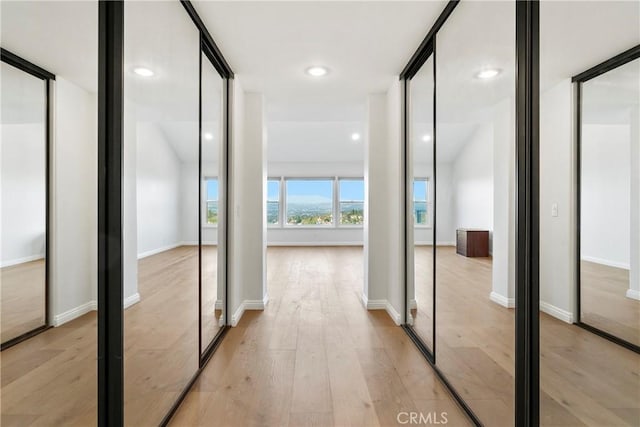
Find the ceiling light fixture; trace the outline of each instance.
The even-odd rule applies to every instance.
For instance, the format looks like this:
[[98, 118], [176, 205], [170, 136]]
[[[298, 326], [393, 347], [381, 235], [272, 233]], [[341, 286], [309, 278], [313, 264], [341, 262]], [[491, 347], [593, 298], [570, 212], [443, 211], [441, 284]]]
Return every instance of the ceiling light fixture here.
[[356, 141], [360, 140], [361, 136], [359, 133], [354, 133], [351, 135], [351, 139], [354, 141]]
[[213, 140], [213, 134], [211, 133], [204, 133], [204, 138], [207, 140]]
[[327, 67], [321, 66], [313, 66], [306, 69], [306, 73], [311, 76], [314, 77], [322, 77], [328, 74], [329, 71]]
[[422, 138], [423, 141], [425, 142], [429, 142], [431, 140], [431, 136], [429, 134], [425, 134]]
[[150, 77], [154, 75], [154, 72], [151, 70], [147, 68], [139, 67], [133, 69], [134, 73], [135, 73], [140, 76], [145, 77]]
[[482, 70], [476, 74], [476, 78], [485, 80], [493, 78], [497, 76], [501, 73], [501, 70], [496, 68], [492, 68], [490, 69], [486, 69]]

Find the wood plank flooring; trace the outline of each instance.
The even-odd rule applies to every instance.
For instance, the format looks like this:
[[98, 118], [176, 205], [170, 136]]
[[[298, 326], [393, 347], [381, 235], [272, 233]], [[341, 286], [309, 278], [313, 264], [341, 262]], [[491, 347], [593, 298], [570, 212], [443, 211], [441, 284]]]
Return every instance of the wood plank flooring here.
[[1, 300], [0, 307], [0, 342], [3, 343], [39, 327], [45, 325], [45, 310], [46, 306], [45, 287], [45, 260], [42, 259], [6, 267], [0, 269], [0, 296]]
[[398, 425], [397, 415], [403, 411], [447, 413], [450, 426], [465, 426], [470, 424], [405, 333], [392, 323], [385, 311], [367, 311], [362, 307], [361, 298], [363, 278], [362, 248], [268, 248], [268, 285], [270, 300], [265, 312], [246, 312], [239, 326], [231, 330], [172, 421], [173, 426], [377, 426]]
[[[487, 426], [513, 426], [514, 374], [514, 310], [505, 308], [490, 301], [488, 297], [491, 290], [491, 258], [467, 258], [455, 254], [455, 248], [438, 247], [437, 274], [437, 364], [474, 411]], [[541, 335], [541, 426], [640, 426], [640, 356], [582, 329], [540, 313]], [[429, 283], [416, 288], [418, 321], [422, 312], [420, 302], [430, 295]], [[428, 266], [420, 266], [421, 270], [430, 271], [431, 248], [420, 247], [416, 260], [427, 260]]]
[[626, 292], [629, 287], [629, 270], [622, 269], [585, 261], [581, 261], [581, 268], [581, 320], [585, 323], [610, 333], [634, 344], [640, 345], [640, 301], [626, 297]]
[[[447, 413], [450, 426], [463, 426], [469, 423], [404, 332], [392, 323], [385, 311], [366, 311], [360, 301], [363, 268], [361, 248], [268, 248], [268, 282], [271, 301], [264, 312], [246, 312], [239, 326], [232, 328], [172, 421], [174, 426], [296, 426], [349, 425], [376, 426], [397, 425], [397, 412]], [[128, 426], [155, 426], [197, 367], [197, 260], [195, 248], [182, 247], [141, 260], [139, 265], [141, 302], [125, 311], [126, 418]], [[439, 278], [447, 284], [438, 288], [438, 363], [462, 395], [488, 426], [510, 426], [513, 396], [513, 311], [489, 301], [491, 261], [456, 256], [452, 251], [438, 260]], [[541, 369], [542, 399], [541, 426], [640, 426], [640, 357], [587, 331], [541, 314]], [[51, 329], [1, 353], [1, 426], [95, 426], [96, 408], [96, 318], [95, 311], [62, 326]]]

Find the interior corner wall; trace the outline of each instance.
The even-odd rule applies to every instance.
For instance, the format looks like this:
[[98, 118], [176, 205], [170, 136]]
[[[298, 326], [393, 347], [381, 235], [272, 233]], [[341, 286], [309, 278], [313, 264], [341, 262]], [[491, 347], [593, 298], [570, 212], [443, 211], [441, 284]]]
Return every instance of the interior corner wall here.
[[[138, 257], [175, 247], [181, 243], [181, 186], [181, 162], [174, 150], [156, 124], [147, 122], [137, 124], [136, 140], [137, 224]], [[188, 221], [187, 217], [182, 220]]]
[[53, 110], [53, 121], [50, 181], [51, 195], [51, 252], [50, 256], [51, 292], [51, 317], [49, 321], [54, 325], [58, 325], [96, 308], [97, 283], [97, 94], [88, 92], [58, 75], [54, 85]]
[[400, 80], [396, 78], [387, 93], [368, 95], [368, 128], [365, 155], [365, 202], [368, 214], [365, 219], [364, 236], [365, 247], [364, 272], [365, 280], [363, 294], [363, 298], [368, 308], [386, 309], [396, 324], [401, 324], [404, 307], [404, 238], [403, 215], [405, 201], [403, 187], [404, 175], [402, 137], [401, 139], [402, 89]]
[[267, 299], [266, 278], [266, 162], [264, 107], [263, 94], [244, 92], [237, 75], [232, 82], [232, 124], [230, 153], [229, 230], [228, 249], [230, 269], [228, 273], [229, 290], [228, 299], [230, 322], [235, 327], [246, 309], [263, 309]]
[[[455, 158], [452, 168], [453, 209], [455, 229], [462, 228], [477, 228], [489, 230], [491, 235], [493, 228], [494, 198], [493, 191], [493, 166], [494, 162], [493, 153], [493, 123], [481, 124]], [[438, 214], [438, 221], [442, 215]]]
[[507, 307], [515, 307], [515, 250], [516, 246], [515, 215], [515, 178], [515, 104], [512, 98], [507, 98], [497, 103], [493, 108], [493, 169], [492, 173], [493, 199], [493, 209], [491, 245], [493, 263], [492, 268], [492, 291], [490, 295], [491, 300]]
[[[570, 79], [566, 79], [542, 93], [540, 99], [540, 282], [540, 310], [569, 323], [575, 321], [575, 294], [576, 290], [575, 261], [575, 230], [575, 164], [576, 160], [574, 134], [575, 112], [573, 99], [574, 91]], [[552, 207], [557, 204], [557, 216], [552, 216]]]

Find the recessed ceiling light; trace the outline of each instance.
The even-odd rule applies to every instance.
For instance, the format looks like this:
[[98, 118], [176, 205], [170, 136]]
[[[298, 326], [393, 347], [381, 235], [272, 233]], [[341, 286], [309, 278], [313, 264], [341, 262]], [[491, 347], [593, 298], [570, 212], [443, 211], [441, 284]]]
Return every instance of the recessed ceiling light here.
[[213, 140], [213, 134], [211, 133], [204, 133], [204, 138], [207, 140]]
[[356, 141], [360, 140], [361, 136], [359, 133], [354, 133], [351, 135], [351, 139], [354, 141]]
[[431, 140], [431, 136], [429, 134], [425, 134], [422, 138], [423, 141], [426, 142], [430, 141]]
[[138, 67], [133, 70], [137, 75], [144, 77], [150, 77], [154, 75], [154, 72], [148, 68]]
[[321, 77], [327, 75], [329, 71], [327, 67], [321, 66], [313, 66], [306, 69], [306, 73], [311, 76], [316, 77]]
[[501, 73], [500, 69], [494, 68], [496, 69], [485, 69], [477, 73], [476, 76], [479, 79], [489, 79], [493, 78], [497, 76]]

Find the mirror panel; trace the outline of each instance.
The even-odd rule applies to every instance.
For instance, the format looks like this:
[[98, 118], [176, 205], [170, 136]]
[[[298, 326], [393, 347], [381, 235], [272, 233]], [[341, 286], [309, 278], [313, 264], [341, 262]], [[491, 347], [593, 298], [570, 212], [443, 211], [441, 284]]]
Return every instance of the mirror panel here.
[[640, 58], [584, 82], [581, 87], [580, 183], [580, 321], [640, 347], [640, 290], [638, 281], [640, 265], [638, 250], [638, 232], [640, 187], [638, 183], [639, 156], [638, 152], [639, 138], [638, 130], [640, 95]]
[[447, 233], [441, 245], [436, 246], [436, 364], [483, 425], [492, 426], [514, 426], [515, 376], [515, 259], [515, 196], [515, 2], [460, 2], [438, 34], [436, 40], [436, 178], [437, 188], [436, 225], [437, 233]]
[[410, 264], [409, 278], [408, 291], [413, 297], [409, 296], [407, 318], [409, 323], [431, 351], [433, 350], [434, 331], [433, 327], [434, 295], [433, 253], [434, 237], [434, 207], [435, 179], [433, 155], [434, 118], [434, 58], [433, 53], [409, 83], [410, 93], [410, 141], [408, 166], [410, 171], [408, 191], [410, 214], [408, 218], [410, 234], [409, 239], [411, 248], [408, 252]]
[[224, 323], [224, 272], [220, 267], [224, 257], [219, 255], [224, 238], [224, 199], [225, 177], [222, 159], [224, 159], [225, 137], [223, 130], [223, 86], [224, 82], [207, 57], [202, 53], [201, 86], [202, 120], [201, 180], [204, 215], [202, 216], [200, 237], [201, 241], [201, 353], [203, 353]]
[[0, 72], [1, 104], [0, 190], [2, 229], [0, 269], [1, 340], [3, 344], [44, 326], [47, 322], [46, 316], [47, 294], [47, 187], [48, 183], [46, 122], [47, 82], [2, 61]]

